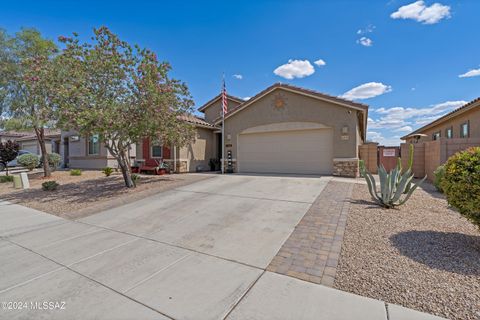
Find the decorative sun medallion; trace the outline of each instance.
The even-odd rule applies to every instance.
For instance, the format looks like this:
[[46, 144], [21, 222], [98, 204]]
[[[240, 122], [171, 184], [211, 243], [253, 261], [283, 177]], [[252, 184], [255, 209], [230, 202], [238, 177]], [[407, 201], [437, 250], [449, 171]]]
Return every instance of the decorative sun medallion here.
[[282, 93], [278, 93], [274, 96], [272, 104], [275, 109], [279, 110], [284, 109], [287, 104], [287, 98]]

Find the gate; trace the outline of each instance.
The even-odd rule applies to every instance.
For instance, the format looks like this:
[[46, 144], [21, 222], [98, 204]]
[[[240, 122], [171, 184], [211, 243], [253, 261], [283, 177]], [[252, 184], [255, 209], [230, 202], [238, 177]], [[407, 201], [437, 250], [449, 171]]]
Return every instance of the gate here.
[[395, 168], [395, 167], [397, 163], [397, 158], [400, 157], [400, 147], [391, 147], [379, 146], [378, 149], [378, 157], [379, 165], [382, 164], [385, 168], [387, 172]]

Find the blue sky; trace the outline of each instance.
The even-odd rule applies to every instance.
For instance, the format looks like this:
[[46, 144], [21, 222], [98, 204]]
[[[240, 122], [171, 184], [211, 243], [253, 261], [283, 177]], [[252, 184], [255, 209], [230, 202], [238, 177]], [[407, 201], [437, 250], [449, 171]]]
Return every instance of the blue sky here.
[[[455, 1], [448, 0], [426, 1], [401, 0], [339, 1], [264, 1], [4, 1], [0, 13], [0, 26], [13, 33], [21, 27], [35, 27], [51, 39], [77, 32], [86, 39], [94, 28], [105, 24], [125, 40], [154, 50], [160, 58], [169, 61], [173, 67], [172, 75], [186, 82], [198, 107], [220, 91], [222, 72], [226, 74], [228, 93], [247, 99], [275, 82], [283, 82], [353, 99], [370, 105], [369, 137], [385, 144], [397, 144], [400, 136], [480, 95], [480, 18], [480, 1], [473, 0]], [[234, 75], [242, 75], [238, 80]]]

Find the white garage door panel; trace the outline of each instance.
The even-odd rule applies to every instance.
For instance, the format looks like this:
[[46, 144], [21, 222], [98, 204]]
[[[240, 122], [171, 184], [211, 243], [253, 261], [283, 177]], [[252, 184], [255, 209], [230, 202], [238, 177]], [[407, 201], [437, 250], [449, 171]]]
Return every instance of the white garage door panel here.
[[34, 154], [37, 154], [37, 143], [23, 143], [22, 146], [22, 150], [25, 150], [30, 152]]
[[333, 134], [331, 129], [318, 129], [316, 130], [308, 130], [243, 134], [239, 136], [238, 157], [240, 172], [277, 173], [322, 174], [332, 174], [333, 146]]

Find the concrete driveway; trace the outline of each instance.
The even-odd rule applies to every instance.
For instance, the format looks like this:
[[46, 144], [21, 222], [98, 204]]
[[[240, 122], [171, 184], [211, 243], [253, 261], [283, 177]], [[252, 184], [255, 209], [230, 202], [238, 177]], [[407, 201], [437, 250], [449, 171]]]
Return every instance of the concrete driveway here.
[[[15, 205], [0, 202], [0, 287], [0, 319], [273, 319], [388, 319], [384, 302], [361, 297], [274, 273], [264, 270], [310, 206], [331, 178], [220, 175], [73, 222]], [[391, 305], [390, 320], [401, 319], [406, 313], [411, 320], [417, 313]]]

